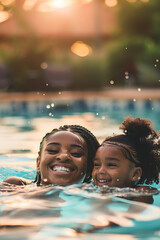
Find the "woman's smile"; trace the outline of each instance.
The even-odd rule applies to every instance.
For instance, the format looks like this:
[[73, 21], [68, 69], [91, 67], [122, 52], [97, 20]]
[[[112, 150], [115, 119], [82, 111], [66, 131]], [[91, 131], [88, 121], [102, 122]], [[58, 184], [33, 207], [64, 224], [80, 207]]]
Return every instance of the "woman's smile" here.
[[42, 183], [52, 184], [56, 184], [65, 185], [71, 183], [75, 183], [84, 177], [86, 172], [87, 156], [86, 143], [83, 138], [77, 134], [70, 132], [65, 131], [61, 131], [53, 134], [43, 143], [43, 145], [40, 158], [37, 159], [37, 168], [41, 173]]

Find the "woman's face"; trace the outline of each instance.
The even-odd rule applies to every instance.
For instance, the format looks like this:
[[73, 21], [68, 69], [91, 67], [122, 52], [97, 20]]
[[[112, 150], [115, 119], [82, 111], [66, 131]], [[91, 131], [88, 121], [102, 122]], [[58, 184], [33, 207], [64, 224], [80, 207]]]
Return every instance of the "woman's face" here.
[[97, 150], [96, 155], [94, 161], [94, 166], [92, 174], [94, 184], [99, 186], [106, 185], [112, 187], [132, 187], [134, 186], [134, 182], [138, 179], [139, 175], [138, 174], [140, 173], [138, 167], [136, 168], [134, 163], [133, 163], [127, 159], [122, 148], [117, 146], [104, 144]]
[[41, 181], [43, 185], [52, 184], [65, 185], [75, 183], [82, 182], [85, 177], [86, 172], [87, 160], [87, 148], [85, 140], [80, 136], [71, 132], [67, 131], [60, 131], [49, 136], [47, 140], [45, 139], [42, 146], [40, 157], [37, 158], [37, 171], [41, 172]]

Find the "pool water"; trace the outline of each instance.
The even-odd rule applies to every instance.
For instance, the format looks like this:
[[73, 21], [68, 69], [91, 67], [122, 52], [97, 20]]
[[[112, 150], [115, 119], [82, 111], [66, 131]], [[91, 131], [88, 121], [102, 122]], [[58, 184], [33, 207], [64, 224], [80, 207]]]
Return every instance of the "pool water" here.
[[[114, 188], [99, 188], [88, 184], [80, 185], [73, 185], [64, 187], [60, 186], [55, 186], [37, 187], [34, 183], [28, 186], [12, 187], [1, 183], [0, 202], [0, 239], [30, 240], [73, 239], [109, 239], [138, 240], [136, 239], [155, 240], [160, 239], [160, 193], [154, 194], [152, 204], [131, 200], [132, 198], [143, 197], [151, 197], [148, 193], [140, 192], [126, 188], [122, 189]], [[156, 130], [159, 130], [160, 122], [160, 113], [159, 100], [152, 101], [111, 101], [97, 100], [93, 99], [88, 101], [78, 100], [74, 102], [67, 100], [63, 102], [48, 101], [38, 102], [21, 102], [3, 103], [0, 107], [0, 126], [1, 138], [0, 161], [0, 183], [8, 176], [21, 176], [33, 180], [36, 172], [35, 161], [39, 147], [39, 143], [46, 132], [65, 124], [79, 124], [85, 126], [97, 136], [100, 142], [107, 136], [116, 133], [120, 133], [119, 127], [125, 116], [131, 114], [135, 117], [144, 117], [152, 120]], [[160, 184], [154, 185], [160, 192]]]

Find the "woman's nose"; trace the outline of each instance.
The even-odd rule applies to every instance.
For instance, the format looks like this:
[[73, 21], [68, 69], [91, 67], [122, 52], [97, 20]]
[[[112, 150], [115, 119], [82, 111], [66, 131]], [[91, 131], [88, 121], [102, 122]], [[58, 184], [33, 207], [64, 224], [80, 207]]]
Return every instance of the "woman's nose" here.
[[57, 156], [57, 160], [64, 161], [69, 161], [70, 159], [69, 154], [66, 152], [62, 152], [58, 154], [60, 155]]

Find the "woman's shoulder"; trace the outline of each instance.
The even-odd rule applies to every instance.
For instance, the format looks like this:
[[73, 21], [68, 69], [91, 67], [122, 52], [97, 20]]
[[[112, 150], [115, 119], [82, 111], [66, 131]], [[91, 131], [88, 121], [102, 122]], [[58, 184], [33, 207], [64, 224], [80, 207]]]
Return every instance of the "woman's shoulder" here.
[[2, 182], [11, 184], [16, 185], [27, 185], [31, 183], [33, 181], [24, 178], [18, 177], [9, 177], [7, 178]]

